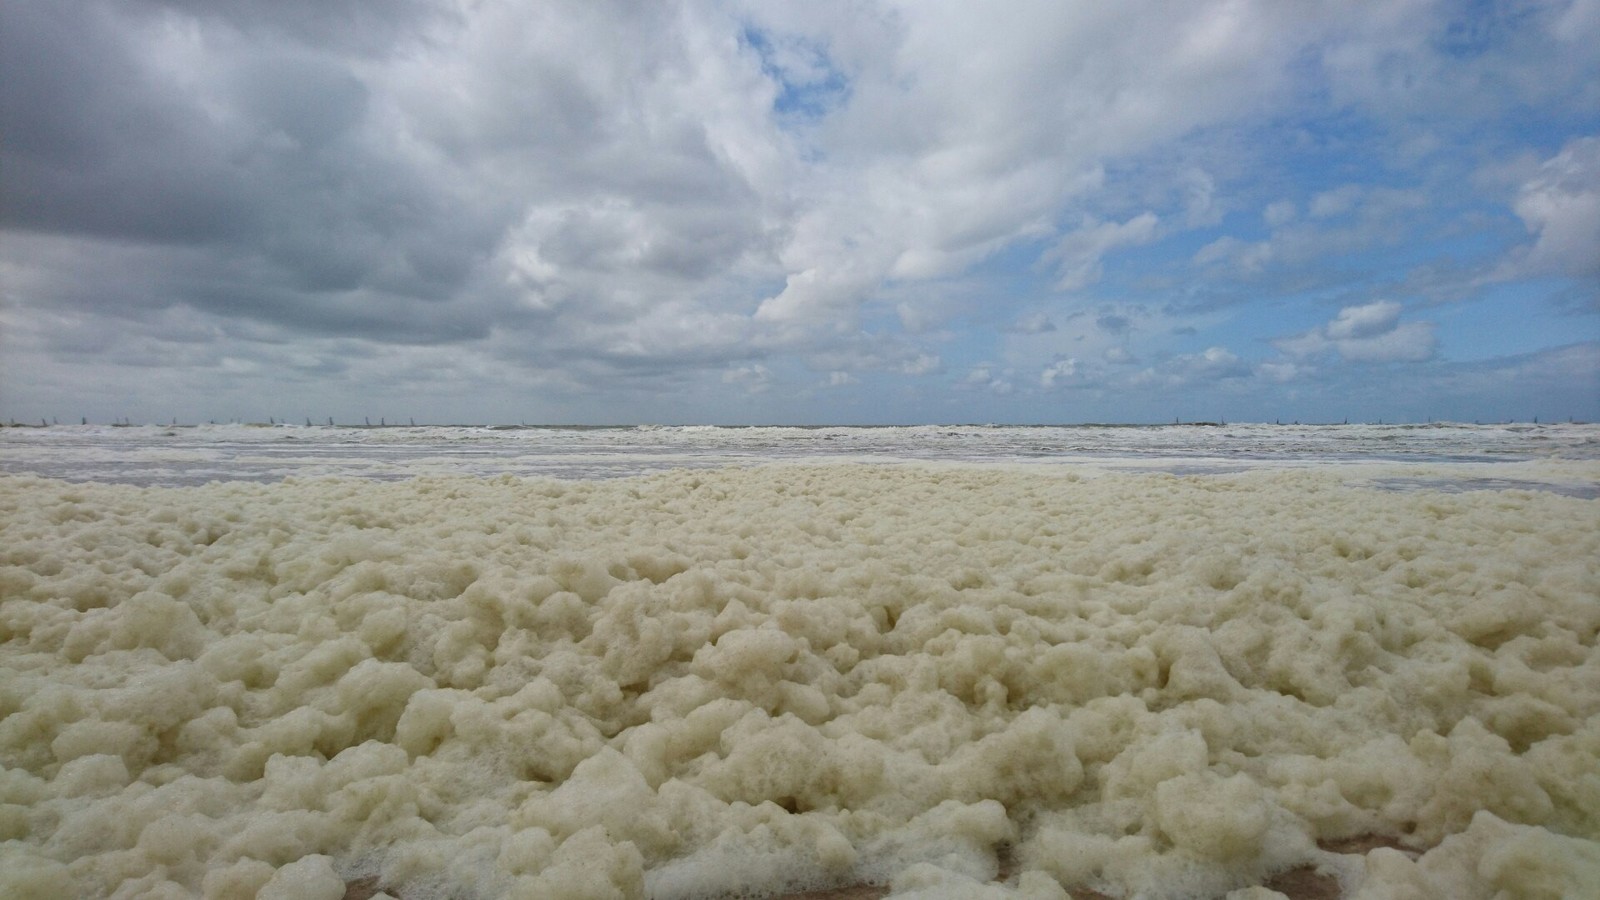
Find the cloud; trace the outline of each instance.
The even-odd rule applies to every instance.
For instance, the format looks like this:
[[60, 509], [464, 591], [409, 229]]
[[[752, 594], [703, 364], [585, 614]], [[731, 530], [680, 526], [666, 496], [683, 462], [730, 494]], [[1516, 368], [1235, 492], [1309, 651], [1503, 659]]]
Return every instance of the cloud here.
[[1083, 374], [1080, 369], [1078, 362], [1075, 358], [1066, 358], [1052, 363], [1044, 368], [1041, 372], [1039, 380], [1040, 386], [1047, 390], [1070, 386], [1080, 386], [1083, 380]]
[[1407, 382], [1407, 390], [1397, 393], [1392, 384], [1354, 378], [1339, 378], [1317, 388], [1343, 398], [1345, 404], [1371, 406], [1387, 397], [1398, 413], [1418, 420], [1427, 416], [1452, 417], [1467, 421], [1524, 420], [1538, 415], [1546, 422], [1563, 421], [1570, 417], [1593, 421], [1600, 392], [1600, 341], [1586, 341], [1506, 356], [1457, 362], [1440, 360], [1426, 366]]
[[[823, 7], [811, 13], [737, 7], [487, 2], [469, 8], [411, 0], [360, 3], [170, 2], [21, 4], [8, 20], [5, 54], [7, 225], [34, 231], [207, 248], [206, 277], [196, 284], [194, 254], [168, 253], [148, 293], [226, 317], [252, 317], [309, 333], [437, 341], [417, 304], [472, 306], [466, 317], [523, 334], [533, 353], [605, 351], [603, 327], [563, 333], [579, 317], [630, 317], [655, 297], [749, 308], [752, 285], [780, 283], [756, 305], [754, 320], [787, 335], [850, 331], [859, 309], [889, 278], [922, 279], [955, 273], [1013, 241], [1050, 237], [1063, 205], [1100, 186], [1104, 160], [1242, 112], [1286, 80], [1293, 23], [1251, 3], [1178, 8], [1161, 15], [1039, 6], [999, 18], [959, 7], [892, 13], [867, 7]], [[1093, 282], [1108, 251], [1153, 240], [1158, 217], [1149, 211], [1121, 221], [1084, 218], [1052, 250], [1063, 290]], [[1217, 182], [1193, 166], [1176, 175], [1188, 219], [1210, 221]], [[912, 299], [901, 321], [924, 328], [932, 321]], [[799, 108], [815, 123], [799, 128], [787, 114]], [[968, 53], [975, 34], [996, 53]], [[967, 60], [957, 78], [948, 60]]]
[[423, 0], [132, 0], [136, 3], [180, 11], [214, 28], [271, 34], [289, 41], [368, 55], [381, 53], [421, 27], [451, 18], [449, 6]]
[[1031, 335], [1041, 334], [1056, 331], [1057, 327], [1048, 314], [1041, 312], [1035, 312], [1022, 316], [1005, 329], [1010, 332], [1018, 334]]
[[1157, 365], [1148, 367], [1122, 377], [1121, 387], [1133, 391], [1136, 395], [1153, 396], [1152, 392], [1207, 392], [1220, 389], [1235, 390], [1249, 380], [1252, 373], [1251, 366], [1229, 349], [1219, 346], [1212, 346], [1199, 353], [1179, 354], [1169, 357]]
[[1132, 330], [1131, 320], [1126, 315], [1112, 314], [1105, 314], [1096, 318], [1095, 323], [1098, 328], [1108, 334], [1121, 336], [1126, 335]]
[[1295, 203], [1289, 200], [1281, 200], [1268, 204], [1263, 210], [1262, 216], [1264, 221], [1269, 227], [1278, 228], [1294, 220], [1298, 213]]
[[[799, 355], [806, 369], [816, 372], [844, 371], [853, 373], [876, 372], [892, 373], [916, 377], [937, 374], [943, 371], [943, 364], [939, 355], [921, 344], [897, 334], [883, 334], [861, 331], [849, 336], [817, 343], [812, 349]], [[757, 347], [752, 352], [757, 358], [781, 358], [786, 354]]]
[[1355, 208], [1363, 195], [1363, 189], [1358, 185], [1345, 185], [1338, 188], [1320, 193], [1312, 198], [1308, 207], [1308, 216], [1319, 219], [1334, 217], [1346, 214]]
[[1433, 358], [1437, 348], [1434, 325], [1430, 322], [1399, 322], [1402, 306], [1396, 301], [1377, 301], [1372, 303], [1344, 308], [1327, 324], [1311, 331], [1273, 341], [1274, 346], [1293, 360], [1309, 360], [1332, 351], [1345, 361], [1366, 363], [1419, 362]]
[[[1286, 200], [1273, 202], [1263, 209], [1263, 221], [1272, 229], [1265, 240], [1247, 240], [1231, 234], [1214, 239], [1194, 253], [1190, 260], [1213, 276], [1231, 275], [1242, 280], [1259, 281], [1269, 270], [1290, 283], [1346, 277], [1337, 270], [1376, 248], [1399, 246], [1416, 240], [1425, 220], [1435, 213], [1426, 194], [1419, 189], [1347, 184], [1312, 195], [1302, 219], [1294, 203]], [[1329, 265], [1336, 258], [1342, 265]]]
[[1288, 362], [1263, 362], [1256, 367], [1256, 373], [1272, 382], [1282, 383], [1291, 381], [1303, 374], [1307, 370], [1303, 366]]
[[1190, 228], [1218, 224], [1222, 219], [1223, 211], [1217, 201], [1217, 184], [1211, 174], [1201, 169], [1190, 169], [1183, 177], [1182, 190], [1184, 198], [1184, 221]]
[[[65, 249], [110, 242], [85, 258], [135, 257], [126, 276], [98, 276], [122, 285], [133, 309], [183, 306], [222, 321], [266, 323], [287, 335], [336, 336], [403, 344], [482, 343], [489, 353], [536, 368], [578, 357], [630, 366], [644, 357], [716, 364], [749, 356], [749, 330], [727, 320], [730, 308], [749, 302], [746, 280], [772, 271], [769, 216], [781, 201], [762, 198], [776, 150], [767, 81], [737, 44], [697, 52], [709, 22], [637, 9], [489, 2], [462, 16], [425, 3], [312, 5], [304, 22], [273, 4], [22, 3], [7, 23], [4, 65], [18, 66], [0, 80], [7, 133], [29, 135], [0, 147], [8, 177], [3, 217], [10, 244], [21, 234], [48, 250], [24, 263], [62, 301], [96, 308], [112, 301], [105, 289], [68, 289], [89, 280]], [[365, 34], [360, 42], [326, 35], [322, 26]], [[634, 46], [628, 54], [610, 52], [613, 40]]]
[[1600, 0], [1573, 0], [1550, 25], [1550, 30], [1559, 40], [1570, 43], [1600, 37]]
[[1271, 242], [1248, 242], [1227, 234], [1211, 242], [1199, 249], [1191, 259], [1196, 265], [1205, 266], [1225, 263], [1230, 264], [1241, 274], [1249, 275], [1261, 272], [1274, 258], [1275, 253]]
[[784, 289], [777, 294], [761, 301], [754, 318], [761, 322], [831, 327], [846, 330], [853, 326], [860, 300], [878, 282], [868, 274], [841, 268], [812, 267], [786, 276]]
[[1159, 220], [1153, 213], [1145, 212], [1122, 223], [1087, 220], [1076, 230], [1062, 237], [1052, 249], [1042, 256], [1042, 260], [1055, 263], [1057, 271], [1056, 291], [1070, 291], [1084, 287], [1099, 280], [1103, 272], [1102, 259], [1109, 252], [1122, 247], [1144, 244], [1155, 239]]
[[1534, 274], [1554, 274], [1584, 277], [1600, 276], [1600, 137], [1584, 137], [1570, 142], [1555, 156], [1543, 163], [1537, 174], [1522, 185], [1513, 207], [1535, 239], [1514, 268], [1520, 272]]
[[982, 287], [968, 279], [947, 279], [934, 282], [916, 282], [885, 286], [876, 293], [876, 301], [885, 306], [892, 302], [896, 319], [907, 333], [917, 335], [929, 333], [981, 310]]
[[1181, 356], [1174, 360], [1172, 368], [1194, 380], [1212, 381], [1245, 377], [1250, 374], [1250, 368], [1237, 355], [1223, 347], [1213, 346], [1198, 354]]
[[1395, 301], [1379, 301], [1369, 304], [1341, 309], [1334, 319], [1323, 328], [1326, 337], [1335, 341], [1348, 341], [1365, 339], [1391, 332], [1395, 329], [1402, 306]]
[[[761, 305], [764, 318], [821, 323], [853, 312], [884, 280], [946, 277], [1021, 241], [1054, 241], [1045, 261], [1057, 265], [1060, 290], [1072, 290], [1094, 282], [1104, 253], [1154, 239], [1157, 214], [1145, 211], [1126, 219], [1077, 216], [1078, 226], [1063, 234], [1055, 228], [1064, 208], [1102, 187], [1105, 161], [1234, 117], [1287, 93], [1296, 76], [1287, 63], [1328, 23], [1291, 22], [1268, 4], [1230, 3], [1090, 8], [1037, 3], [998, 16], [959, 5], [900, 9], [888, 16], [870, 6], [829, 7], [810, 24], [809, 37], [849, 83], [850, 98], [823, 127], [799, 133], [827, 158], [855, 164], [807, 174], [789, 245], [781, 253], [788, 275], [843, 267], [855, 275], [846, 281], [791, 280]], [[1184, 220], [1197, 224], [1215, 220], [1213, 176], [1191, 167], [1173, 172]], [[780, 32], [796, 15], [767, 13], [763, 4], [750, 13], [766, 32]]]
[[1320, 59], [1333, 103], [1400, 123], [1409, 118], [1411, 128], [1444, 129], [1471, 140], [1475, 130], [1493, 126], [1505, 110], [1564, 102], [1582, 107], [1597, 100], [1593, 62], [1568, 53], [1561, 47], [1597, 33], [1588, 0], [1525, 6], [1490, 5], [1467, 10], [1423, 2], [1389, 3], [1347, 19], [1344, 38], [1320, 49]]
[[723, 383], [740, 387], [750, 394], [766, 392], [772, 385], [772, 374], [764, 364], [753, 364], [738, 367], [725, 371], [722, 376]]
[[[1526, 247], [1483, 249], [1475, 274], [1505, 256], [1504, 278], [1595, 276], [1600, 140], [1574, 131], [1597, 101], [1594, 3], [1539, 6], [1463, 24], [1458, 10], [1420, 2], [1364, 8], [1242, 0], [1019, 5], [1004, 14], [959, 4], [370, 0], [14, 0], [0, 29], [0, 273], [5, 329], [0, 386], [56, 380], [89, 396], [170, 361], [196, 406], [223, 380], [247, 401], [336, 373], [349, 393], [416, 392], [425, 379], [396, 380], [410, 366], [440, 372], [440, 397], [493, 393], [519, 413], [532, 385], [560, 411], [604, 398], [648, 412], [685, 391], [726, 392], [871, 371], [919, 377], [943, 373], [943, 359], [1001, 358], [991, 382], [1028, 384], [1001, 371], [1041, 372], [1065, 346], [1092, 364], [1168, 360], [1181, 348], [1169, 321], [1126, 311], [1136, 295], [1158, 308], [1283, 310], [1312, 288], [1363, 279], [1360, 290], [1382, 289], [1363, 254], [1378, 246], [1431, 248], [1446, 226], [1520, 216]], [[1359, 362], [1431, 358], [1434, 327], [1358, 310], [1282, 343], [1303, 376], [1319, 353]], [[1450, 178], [1468, 159], [1532, 160], [1491, 189]], [[1537, 151], [1508, 111], [1547, 122]], [[1115, 260], [1137, 247], [1140, 271], [1126, 280]], [[1456, 217], [1471, 193], [1478, 218]], [[930, 393], [961, 377], [923, 380]]]
[[1350, 361], [1363, 362], [1419, 362], [1429, 360], [1435, 355], [1437, 344], [1433, 322], [1411, 322], [1395, 326], [1391, 331], [1363, 338], [1335, 340], [1334, 344], [1342, 358]]
[[963, 383], [968, 387], [981, 389], [1000, 396], [1008, 395], [1014, 392], [1015, 386], [1011, 379], [1012, 372], [1008, 369], [997, 373], [994, 366], [984, 364], [972, 367]]

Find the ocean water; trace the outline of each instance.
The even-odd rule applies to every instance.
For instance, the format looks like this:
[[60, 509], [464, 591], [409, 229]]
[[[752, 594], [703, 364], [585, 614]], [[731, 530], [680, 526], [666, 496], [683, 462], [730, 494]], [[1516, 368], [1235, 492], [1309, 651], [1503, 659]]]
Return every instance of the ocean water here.
[[[1091, 466], [1111, 470], [1155, 470], [1186, 474], [1220, 473], [1267, 467], [1469, 463], [1455, 471], [1461, 479], [1493, 481], [1494, 464], [1600, 460], [1600, 424], [1480, 425], [1440, 423], [1423, 425], [1266, 425], [793, 427], [647, 426], [612, 427], [440, 426], [365, 428], [285, 425], [113, 426], [62, 426], [0, 429], [0, 473], [33, 474], [62, 479], [159, 486], [195, 485], [211, 481], [275, 481], [290, 477], [354, 477], [392, 480], [426, 474], [511, 475], [582, 479], [622, 477], [675, 468], [705, 468], [783, 461], [849, 461]], [[1583, 491], [1582, 482], [1534, 479], [1534, 486], [1553, 484]]]
[[403, 900], [592, 897], [725, 900], [865, 884], [904, 898], [1251, 898], [1313, 882], [1346, 898], [1600, 897], [1600, 431], [1593, 426], [1227, 426], [1140, 428], [530, 428], [59, 427], [0, 430], [0, 897], [397, 897]]

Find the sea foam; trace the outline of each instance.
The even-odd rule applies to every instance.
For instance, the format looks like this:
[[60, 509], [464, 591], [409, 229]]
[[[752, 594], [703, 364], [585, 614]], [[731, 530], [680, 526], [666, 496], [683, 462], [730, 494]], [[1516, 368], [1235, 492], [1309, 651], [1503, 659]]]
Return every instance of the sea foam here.
[[394, 482], [314, 480], [157, 489], [0, 477], [0, 895], [37, 896], [342, 897], [351, 883], [405, 897], [725, 897], [871, 882], [906, 896], [1054, 896], [1085, 887], [1112, 896], [1215, 897], [1309, 866], [1361, 897], [1600, 896], [1600, 502], [1538, 492], [1373, 491], [1313, 470], [1196, 477], [830, 464], [679, 472], [600, 482], [438, 477]]

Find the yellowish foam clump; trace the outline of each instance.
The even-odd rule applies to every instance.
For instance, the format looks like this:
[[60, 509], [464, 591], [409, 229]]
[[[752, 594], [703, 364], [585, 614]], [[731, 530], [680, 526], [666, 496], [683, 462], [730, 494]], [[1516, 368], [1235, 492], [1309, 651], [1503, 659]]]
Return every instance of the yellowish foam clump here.
[[338, 897], [357, 879], [404, 897], [735, 897], [869, 881], [907, 897], [1052, 897], [1077, 889], [1150, 897], [1267, 897], [1275, 873], [1312, 866], [1361, 898], [1600, 896], [1600, 501], [1525, 492], [1381, 492], [1313, 470], [1199, 478], [838, 465], [681, 472], [600, 483], [434, 477], [405, 482], [307, 481], [153, 490], [0, 477], [0, 896]]

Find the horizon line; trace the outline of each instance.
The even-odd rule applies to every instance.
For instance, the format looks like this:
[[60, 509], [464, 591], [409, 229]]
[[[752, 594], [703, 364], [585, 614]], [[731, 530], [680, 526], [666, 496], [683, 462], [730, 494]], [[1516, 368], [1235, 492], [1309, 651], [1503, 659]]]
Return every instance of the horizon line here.
[[539, 429], [718, 428], [784, 428], [807, 429], [848, 428], [1078, 428], [1203, 427], [1258, 426], [1287, 427], [1315, 427], [1449, 425], [1472, 426], [1592, 424], [1572, 416], [1554, 420], [1536, 416], [1529, 419], [1463, 420], [1454, 419], [1360, 420], [1321, 421], [1283, 420], [1213, 420], [1133, 421], [1027, 422], [1017, 423], [938, 421], [871, 423], [809, 423], [756, 422], [736, 423], [691, 422], [635, 422], [597, 423], [559, 422], [418, 422], [408, 417], [407, 421], [389, 422], [382, 416], [379, 423], [336, 422], [331, 416], [317, 423], [304, 416], [305, 424], [270, 416], [268, 421], [214, 420], [182, 422], [175, 418], [168, 422], [153, 421], [135, 422], [128, 416], [108, 422], [89, 422], [85, 416], [77, 423], [42, 418], [36, 423], [7, 419], [0, 427], [17, 428], [88, 427], [193, 428], [202, 426], [275, 428], [401, 429], [414, 428], [475, 428], [499, 430]]

